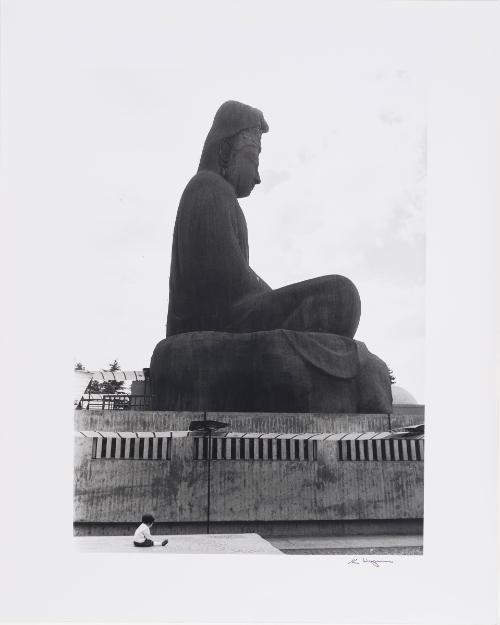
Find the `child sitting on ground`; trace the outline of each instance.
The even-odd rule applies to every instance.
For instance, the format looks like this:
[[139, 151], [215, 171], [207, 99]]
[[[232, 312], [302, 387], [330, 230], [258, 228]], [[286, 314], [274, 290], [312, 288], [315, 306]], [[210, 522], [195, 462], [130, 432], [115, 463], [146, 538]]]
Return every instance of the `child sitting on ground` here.
[[166, 546], [168, 542], [168, 539], [163, 540], [162, 542], [154, 541], [152, 536], [150, 532], [150, 529], [154, 522], [154, 517], [150, 514], [144, 514], [142, 517], [142, 521], [141, 525], [137, 528], [134, 534], [134, 546], [139, 547]]

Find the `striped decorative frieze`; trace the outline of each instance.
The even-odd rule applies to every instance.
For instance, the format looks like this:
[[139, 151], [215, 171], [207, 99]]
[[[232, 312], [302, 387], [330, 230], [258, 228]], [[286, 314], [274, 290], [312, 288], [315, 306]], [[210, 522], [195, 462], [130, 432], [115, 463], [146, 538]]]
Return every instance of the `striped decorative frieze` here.
[[350, 433], [262, 433], [216, 432], [209, 438], [199, 432], [174, 430], [176, 431], [147, 431], [135, 432], [83, 431], [75, 432], [76, 436], [92, 439], [92, 459], [149, 459], [166, 460], [170, 459], [173, 438], [193, 437], [193, 460], [264, 460], [313, 461], [317, 460], [317, 441], [336, 444], [338, 461], [422, 461], [424, 457], [424, 435], [405, 431]]
[[350, 439], [346, 437], [337, 442], [338, 450], [338, 461], [420, 461], [424, 459], [424, 442], [423, 435], [416, 437], [383, 437], [378, 436], [370, 438], [361, 437], [354, 439]]
[[281, 438], [272, 435], [255, 437], [218, 437], [210, 440], [206, 437], [193, 439], [193, 459], [198, 460], [225, 460], [246, 460], [317, 461], [317, 441], [293, 438]]
[[92, 451], [92, 459], [99, 459], [157, 460], [170, 460], [171, 456], [171, 437], [124, 437], [108, 436], [93, 438]]

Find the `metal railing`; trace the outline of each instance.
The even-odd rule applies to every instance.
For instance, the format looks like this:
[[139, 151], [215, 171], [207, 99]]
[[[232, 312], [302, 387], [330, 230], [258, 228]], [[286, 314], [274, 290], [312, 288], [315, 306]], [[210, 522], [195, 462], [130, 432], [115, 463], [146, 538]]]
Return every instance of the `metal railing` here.
[[85, 410], [147, 410], [151, 409], [151, 395], [134, 395], [117, 393], [115, 394], [110, 394], [83, 396], [80, 401], [78, 407]]

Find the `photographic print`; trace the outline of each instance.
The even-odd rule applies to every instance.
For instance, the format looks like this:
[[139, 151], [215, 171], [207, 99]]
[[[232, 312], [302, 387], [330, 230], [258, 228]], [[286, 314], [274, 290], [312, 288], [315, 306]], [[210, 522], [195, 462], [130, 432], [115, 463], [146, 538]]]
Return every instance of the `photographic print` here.
[[498, 2], [341, 2], [114, 0], [0, 0], [0, 193], [5, 225], [2, 243], [2, 444], [0, 479], [3, 505], [0, 620], [7, 622], [426, 623], [490, 625], [497, 614], [498, 317], [498, 93]]
[[[109, 41], [94, 40], [93, 61], [80, 78], [82, 166], [88, 180], [81, 236], [86, 242], [82, 263], [91, 280], [79, 307], [87, 329], [76, 345], [74, 532], [79, 549], [133, 551], [138, 545], [159, 546], [164, 553], [387, 554], [420, 555], [423, 549], [424, 439], [425, 404], [424, 361], [426, 125], [425, 76], [410, 55], [393, 56], [372, 22], [341, 11], [325, 25], [311, 17], [299, 25], [296, 14], [280, 26], [255, 16], [235, 23], [231, 14], [215, 15], [207, 6], [205, 23], [180, 8], [174, 16], [159, 7], [157, 23], [141, 23], [150, 33], [149, 45], [133, 54], [127, 49], [127, 34], [138, 26], [127, 10], [115, 16], [121, 27], [112, 30], [120, 65], [111, 67], [101, 47]], [[197, 49], [186, 49], [186, 32]], [[197, 53], [210, 49], [208, 60]]]

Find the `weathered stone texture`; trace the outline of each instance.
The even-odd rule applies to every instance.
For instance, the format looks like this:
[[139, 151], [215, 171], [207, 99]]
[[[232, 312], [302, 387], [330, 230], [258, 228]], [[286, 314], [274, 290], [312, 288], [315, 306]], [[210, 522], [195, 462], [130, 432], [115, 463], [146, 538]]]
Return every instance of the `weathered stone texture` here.
[[369, 352], [362, 343], [337, 335], [276, 330], [267, 332], [240, 333], [202, 332], [182, 334], [165, 339], [156, 346], [151, 363], [152, 409], [221, 411], [358, 413], [381, 412], [390, 413], [392, 405], [390, 382], [385, 363]]
[[[215, 522], [341, 521], [371, 519], [414, 519], [423, 517], [423, 461], [379, 461], [339, 462], [336, 442], [317, 441], [317, 461], [213, 460], [211, 464], [211, 520]], [[76, 438], [75, 442], [74, 521], [81, 523], [135, 522], [147, 510], [152, 512], [158, 523], [187, 523], [202, 522], [206, 519], [207, 491], [207, 462], [193, 460], [193, 438], [173, 438], [171, 461], [111, 459], [91, 459], [92, 439]]]

